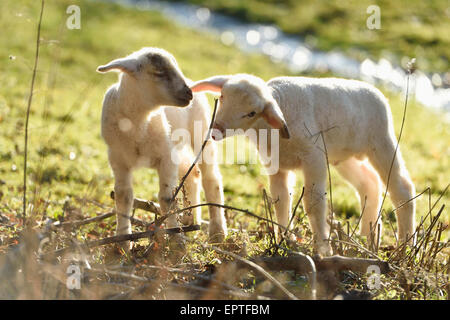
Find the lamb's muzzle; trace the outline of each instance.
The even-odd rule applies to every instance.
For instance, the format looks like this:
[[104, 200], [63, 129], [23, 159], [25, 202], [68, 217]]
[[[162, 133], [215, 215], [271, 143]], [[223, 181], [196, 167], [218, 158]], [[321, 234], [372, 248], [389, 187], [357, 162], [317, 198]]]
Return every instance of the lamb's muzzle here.
[[215, 141], [219, 141], [223, 139], [225, 136], [225, 132], [226, 132], [223, 126], [221, 125], [216, 121], [215, 121], [213, 125], [212, 137]]
[[185, 84], [182, 90], [180, 90], [180, 93], [178, 97], [177, 95], [177, 98], [182, 106], [187, 106], [193, 98], [193, 93], [191, 89]]

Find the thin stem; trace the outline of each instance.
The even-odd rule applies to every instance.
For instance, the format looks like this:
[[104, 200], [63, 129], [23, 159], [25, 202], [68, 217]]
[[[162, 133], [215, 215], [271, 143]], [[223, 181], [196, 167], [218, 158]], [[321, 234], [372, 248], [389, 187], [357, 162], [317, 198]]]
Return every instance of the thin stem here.
[[391, 163], [387, 179], [385, 192], [382, 201], [376, 222], [375, 221], [374, 229], [378, 223], [379, 219], [380, 219], [383, 208], [384, 203], [386, 198], [389, 186], [392, 169], [393, 167], [399, 146], [403, 131], [406, 118], [406, 114], [408, 102], [409, 92], [409, 82], [411, 73], [411, 69], [409, 69], [408, 72], [407, 77], [406, 94], [404, 107], [402, 121], [398, 138], [396, 146], [393, 157]]
[[207, 135], [203, 143], [200, 151], [197, 155], [194, 161], [186, 173], [183, 177], [173, 196], [174, 201], [176, 197], [184, 184], [185, 181], [192, 170], [200, 158], [201, 155], [210, 137], [212, 129], [215, 119], [217, 108], [218, 103], [218, 99], [215, 99], [215, 104], [213, 113], [209, 128], [207, 134]]
[[28, 133], [29, 117], [32, 103], [33, 93], [39, 57], [40, 41], [40, 35], [44, 6], [45, 1], [43, 0], [41, 2], [41, 8], [37, 31], [36, 46], [35, 58], [31, 83], [26, 115], [25, 131], [24, 146], [24, 164], [23, 187], [23, 211], [22, 215], [23, 225], [27, 224], [26, 223], [26, 211], [27, 201], [26, 197], [27, 187], [27, 171], [28, 149]]
[[332, 185], [330, 168], [328, 154], [326, 145], [323, 133], [321, 130], [320, 134], [322, 138], [322, 142], [323, 142], [326, 159], [328, 175], [329, 184], [330, 198], [331, 215], [330, 224], [330, 231], [328, 241], [331, 239], [331, 235], [333, 230], [333, 226], [334, 210], [333, 206], [332, 189]]

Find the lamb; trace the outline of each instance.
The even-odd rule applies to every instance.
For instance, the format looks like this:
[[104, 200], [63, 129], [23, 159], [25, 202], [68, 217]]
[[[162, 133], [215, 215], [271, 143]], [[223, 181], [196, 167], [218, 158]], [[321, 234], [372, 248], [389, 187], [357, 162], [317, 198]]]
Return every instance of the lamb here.
[[[131, 234], [130, 214], [133, 202], [132, 173], [136, 168], [145, 167], [157, 169], [159, 177], [159, 202], [162, 213], [167, 213], [173, 202], [173, 193], [177, 185], [178, 176], [186, 173], [192, 158], [179, 144], [175, 144], [171, 138], [171, 131], [179, 127], [192, 132], [194, 121], [200, 121], [207, 130], [209, 119], [209, 104], [204, 94], [193, 94], [187, 83], [193, 83], [184, 77], [174, 57], [163, 49], [146, 47], [126, 57], [114, 60], [103, 66], [98, 67], [97, 72], [120, 71], [119, 81], [109, 88], [104, 96], [101, 125], [101, 134], [107, 145], [109, 162], [115, 178], [115, 208], [117, 215], [117, 234]], [[199, 181], [201, 176], [207, 202], [223, 204], [223, 190], [220, 172], [217, 163], [200, 162], [193, 170], [186, 181], [186, 196], [192, 205], [199, 204]], [[227, 232], [223, 209], [210, 207], [210, 218], [209, 233], [213, 241], [221, 241]], [[177, 217], [171, 216], [166, 223], [169, 228], [177, 226]], [[207, 144], [214, 159], [216, 147], [212, 141]], [[201, 210], [197, 210], [197, 219], [200, 219]], [[125, 243], [124, 248], [129, 249], [131, 243]]]
[[[415, 204], [413, 200], [415, 190], [397, 145], [388, 101], [378, 89], [361, 81], [332, 78], [280, 77], [272, 79], [266, 83], [261, 79], [251, 75], [239, 74], [212, 77], [195, 83], [191, 87], [193, 92], [209, 91], [214, 92], [221, 92], [220, 103], [214, 127], [213, 139], [219, 140], [225, 136], [234, 135], [234, 129], [247, 130], [251, 128], [258, 130], [269, 130], [268, 135], [281, 135], [281, 139], [275, 140], [280, 144], [269, 148], [279, 147], [279, 170], [270, 176], [270, 189], [272, 197], [276, 202], [275, 209], [278, 223], [286, 227], [291, 215], [292, 191], [289, 186], [289, 175], [296, 169], [301, 169], [304, 175], [305, 187], [303, 202], [314, 236], [314, 248], [320, 255], [331, 255], [332, 251], [329, 241], [329, 226], [326, 219], [327, 202], [326, 198], [327, 176], [327, 163], [334, 165], [340, 174], [357, 190], [363, 210], [360, 231], [361, 235], [368, 237], [368, 241], [378, 239], [377, 231], [381, 226], [381, 220], [378, 216], [381, 204], [382, 182], [387, 185], [391, 200], [397, 209], [398, 229], [399, 240], [404, 242], [412, 238], [414, 227]], [[390, 172], [391, 164], [396, 151], [396, 155]], [[375, 237], [369, 237], [372, 231]]]

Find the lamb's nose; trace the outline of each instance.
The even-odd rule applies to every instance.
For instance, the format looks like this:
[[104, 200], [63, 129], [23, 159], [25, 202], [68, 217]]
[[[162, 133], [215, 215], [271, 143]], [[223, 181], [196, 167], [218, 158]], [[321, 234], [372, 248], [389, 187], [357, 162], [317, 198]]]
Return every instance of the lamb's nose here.
[[185, 86], [184, 89], [185, 92], [187, 97], [190, 99], [194, 98], [193, 97], [193, 94], [191, 89], [187, 86]]
[[225, 130], [224, 129], [221, 125], [216, 122], [215, 121], [212, 128], [214, 129], [212, 133], [212, 138], [215, 140], [221, 140], [223, 138]]

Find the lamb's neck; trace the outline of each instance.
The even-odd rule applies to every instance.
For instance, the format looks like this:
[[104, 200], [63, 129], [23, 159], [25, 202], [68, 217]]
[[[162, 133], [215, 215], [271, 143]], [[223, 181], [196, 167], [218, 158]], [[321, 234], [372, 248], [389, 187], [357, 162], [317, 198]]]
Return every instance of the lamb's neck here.
[[[256, 136], [256, 140], [250, 139], [254, 144], [257, 149], [259, 150], [261, 146], [261, 142], [266, 147], [270, 149], [271, 147], [271, 130], [272, 128], [267, 124], [263, 118], [259, 118], [261, 119], [256, 120], [252, 127], [251, 128], [255, 130]], [[262, 137], [264, 141], [259, 141]], [[264, 135], [264, 133], [266, 137], [264, 140]]]
[[285, 96], [284, 93], [279, 90], [279, 88], [275, 87], [269, 87], [269, 88], [271, 92], [272, 96], [279, 106], [282, 111], [284, 109], [283, 106], [286, 102]]

